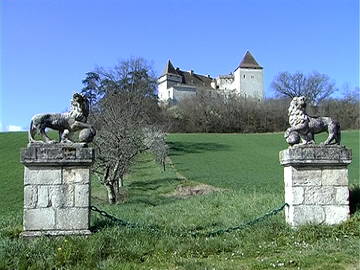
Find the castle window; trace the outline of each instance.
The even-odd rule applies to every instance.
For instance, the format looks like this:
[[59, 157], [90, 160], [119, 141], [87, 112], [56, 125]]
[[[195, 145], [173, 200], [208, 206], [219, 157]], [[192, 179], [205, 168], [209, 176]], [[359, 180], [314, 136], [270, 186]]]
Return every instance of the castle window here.
[[244, 73], [243, 78], [245, 78], [245, 74]]
[[168, 91], [168, 95], [170, 99], [170, 91]]
[[254, 77], [254, 75], [251, 75], [252, 80]]

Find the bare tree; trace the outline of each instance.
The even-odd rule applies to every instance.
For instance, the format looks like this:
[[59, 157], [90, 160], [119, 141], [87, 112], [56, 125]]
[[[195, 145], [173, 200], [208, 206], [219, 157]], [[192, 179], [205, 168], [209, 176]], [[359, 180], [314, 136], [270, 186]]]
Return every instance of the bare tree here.
[[84, 83], [84, 93], [92, 96], [95, 100], [95, 105], [92, 112], [92, 120], [98, 131], [94, 143], [96, 151], [96, 161], [94, 166], [94, 170], [101, 180], [101, 183], [106, 187], [109, 203], [115, 203], [122, 200], [120, 189], [123, 185], [124, 177], [129, 170], [131, 166], [135, 161], [138, 154], [150, 149], [151, 141], [145, 131], [152, 127], [156, 121], [157, 113], [159, 111], [155, 94], [156, 82], [151, 69], [143, 59], [131, 59], [122, 62], [110, 70], [98, 69], [94, 72], [88, 73]]
[[168, 152], [169, 150], [165, 139], [166, 135], [162, 129], [156, 126], [152, 126], [154, 127], [148, 127], [144, 129], [144, 134], [145, 138], [144, 143], [147, 148], [148, 149], [153, 153], [157, 162], [163, 167], [163, 171], [165, 171], [166, 167], [166, 157], [168, 156]]
[[305, 96], [309, 101], [311, 103], [315, 105], [319, 104], [321, 101], [327, 98], [332, 94], [337, 91], [334, 83], [330, 81], [330, 79], [327, 75], [316, 72], [306, 75], [300, 72], [292, 74], [288, 72], [282, 72], [276, 76], [271, 85], [278, 95], [282, 97], [288, 97], [292, 98], [296, 96]]

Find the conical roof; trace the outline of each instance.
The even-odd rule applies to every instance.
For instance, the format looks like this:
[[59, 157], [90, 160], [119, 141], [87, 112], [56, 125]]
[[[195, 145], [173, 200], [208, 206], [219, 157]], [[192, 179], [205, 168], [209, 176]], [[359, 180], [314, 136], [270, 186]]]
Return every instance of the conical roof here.
[[163, 72], [163, 74], [171, 73], [172, 74], [177, 74], [176, 70], [170, 60], [168, 60], [168, 61]]
[[247, 51], [241, 62], [239, 66], [241, 68], [258, 69], [263, 69], [256, 61], [255, 59], [249, 51]]

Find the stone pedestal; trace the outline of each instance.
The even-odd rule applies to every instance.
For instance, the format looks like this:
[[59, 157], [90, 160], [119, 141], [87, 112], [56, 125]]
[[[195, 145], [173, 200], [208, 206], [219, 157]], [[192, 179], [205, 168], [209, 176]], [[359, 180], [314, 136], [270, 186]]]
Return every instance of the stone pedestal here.
[[351, 162], [351, 151], [342, 146], [335, 145], [331, 146], [307, 145], [302, 145], [289, 148], [280, 152], [279, 156], [281, 165], [284, 166], [285, 201], [288, 205], [285, 212], [287, 223], [294, 227], [306, 224], [324, 224], [331, 225], [341, 223], [349, 218], [349, 208], [348, 171], [347, 167]]
[[24, 174], [24, 206], [23, 225], [24, 229], [22, 236], [26, 237], [48, 235], [57, 235], [90, 234], [89, 228], [90, 222], [90, 167], [94, 160], [94, 152], [92, 148], [70, 147], [65, 144], [32, 144], [28, 147], [21, 150], [21, 163], [25, 165]]

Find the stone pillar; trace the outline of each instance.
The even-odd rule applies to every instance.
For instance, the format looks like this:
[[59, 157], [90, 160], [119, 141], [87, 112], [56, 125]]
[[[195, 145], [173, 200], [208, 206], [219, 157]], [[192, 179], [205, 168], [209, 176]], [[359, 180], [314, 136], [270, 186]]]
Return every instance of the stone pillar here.
[[348, 171], [347, 167], [351, 162], [351, 151], [342, 146], [334, 145], [329, 146], [309, 145], [298, 145], [279, 152], [280, 163], [284, 168], [285, 196], [285, 201], [289, 206], [285, 209], [286, 221], [289, 225], [294, 227], [306, 224], [324, 224], [331, 225], [341, 223], [349, 218], [349, 208]]
[[94, 160], [94, 152], [92, 148], [70, 147], [63, 144], [33, 144], [21, 150], [21, 163], [25, 165], [24, 174], [24, 207], [23, 224], [24, 230], [21, 235], [25, 237], [48, 235], [55, 235], [90, 234], [89, 228], [90, 222], [90, 167]]

